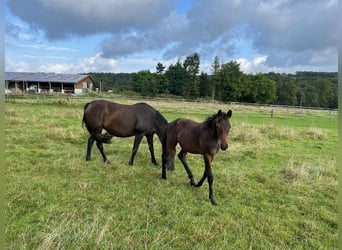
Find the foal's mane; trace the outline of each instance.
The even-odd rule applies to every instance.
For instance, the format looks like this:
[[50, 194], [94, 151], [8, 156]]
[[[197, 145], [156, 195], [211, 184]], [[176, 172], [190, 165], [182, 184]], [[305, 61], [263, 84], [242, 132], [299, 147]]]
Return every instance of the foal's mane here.
[[218, 115], [216, 112], [215, 114], [214, 114], [211, 116], [207, 117], [207, 120], [206, 118], [205, 122], [209, 128], [214, 128], [216, 125], [216, 119]]
[[[218, 113], [216, 113], [206, 119], [204, 123], [206, 123], [209, 128], [215, 128], [216, 126], [216, 118], [218, 117]], [[227, 116], [223, 111], [222, 113], [222, 118], [224, 118], [224, 120]]]

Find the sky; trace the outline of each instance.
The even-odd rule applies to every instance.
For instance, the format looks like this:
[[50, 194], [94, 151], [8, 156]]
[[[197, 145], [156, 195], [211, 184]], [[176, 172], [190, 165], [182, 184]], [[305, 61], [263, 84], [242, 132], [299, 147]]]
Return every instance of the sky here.
[[242, 71], [249, 74], [273, 72], [280, 73], [294, 73], [298, 71], [317, 71], [338, 72], [338, 0], [196, 0], [82, 0], [78, 1], [62, 0], [5, 0], [5, 71], [72, 73], [102, 72], [127, 73], [149, 70], [155, 72], [158, 61], [167, 67], [186, 58], [196, 52], [200, 55], [201, 71], [211, 73], [211, 66], [216, 55], [223, 64], [233, 60], [238, 62]]

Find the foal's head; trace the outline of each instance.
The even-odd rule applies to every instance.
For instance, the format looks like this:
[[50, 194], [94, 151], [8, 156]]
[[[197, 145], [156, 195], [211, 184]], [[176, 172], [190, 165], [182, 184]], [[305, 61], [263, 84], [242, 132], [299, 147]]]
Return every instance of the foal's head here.
[[231, 127], [230, 120], [230, 119], [232, 115], [232, 111], [230, 110], [226, 113], [221, 111], [220, 109], [216, 115], [215, 122], [216, 135], [217, 133], [218, 140], [220, 147], [222, 150], [226, 150], [228, 147], [228, 142], [227, 138]]

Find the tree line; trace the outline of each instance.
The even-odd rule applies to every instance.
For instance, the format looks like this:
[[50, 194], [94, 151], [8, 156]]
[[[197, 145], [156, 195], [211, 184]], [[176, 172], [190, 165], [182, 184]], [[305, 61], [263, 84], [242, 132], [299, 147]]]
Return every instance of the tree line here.
[[134, 73], [100, 73], [92, 72], [86, 73], [92, 76], [95, 82], [95, 87], [104, 91], [112, 90], [117, 93], [128, 93], [133, 92], [140, 95], [151, 97], [166, 95], [171, 95], [189, 99], [205, 98], [219, 101], [232, 102], [242, 102], [266, 104], [272, 104], [329, 108], [338, 108], [337, 88], [338, 84], [338, 77], [337, 72], [297, 72], [294, 74], [276, 73], [272, 72], [268, 73], [248, 74], [243, 73], [240, 68], [240, 64], [235, 61], [231, 61], [223, 63], [216, 56], [211, 66], [210, 73], [200, 72], [200, 57], [198, 53], [195, 53], [186, 57], [183, 61], [179, 60], [174, 64], [172, 64], [167, 67], [159, 62], [156, 66], [156, 71], [144, 70]]

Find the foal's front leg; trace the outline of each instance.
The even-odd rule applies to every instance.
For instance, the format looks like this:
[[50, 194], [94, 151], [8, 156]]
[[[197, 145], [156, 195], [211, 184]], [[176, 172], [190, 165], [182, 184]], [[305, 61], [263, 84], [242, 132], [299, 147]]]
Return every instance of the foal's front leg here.
[[105, 163], [109, 163], [109, 161], [104, 152], [103, 145], [102, 141], [96, 141], [96, 143], [97, 147], [101, 154], [103, 158], [103, 160]]
[[198, 187], [202, 186], [203, 183], [206, 178], [208, 178], [209, 192], [209, 198], [212, 204], [213, 205], [217, 205], [217, 204], [214, 199], [212, 184], [213, 184], [213, 177], [211, 167], [211, 163], [213, 159], [213, 156], [209, 155], [204, 155], [205, 166], [205, 170], [203, 176], [199, 182], [197, 183], [196, 187]]
[[194, 183], [193, 175], [186, 161], [186, 156], [187, 152], [182, 149], [179, 153], [178, 156], [178, 157], [182, 163], [187, 173], [190, 180], [190, 184], [193, 186], [195, 186], [195, 181]]

